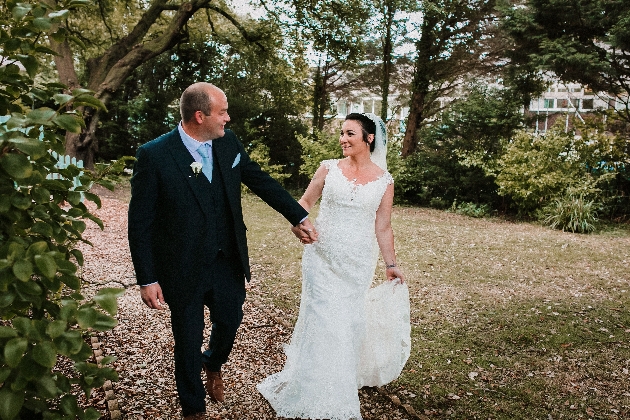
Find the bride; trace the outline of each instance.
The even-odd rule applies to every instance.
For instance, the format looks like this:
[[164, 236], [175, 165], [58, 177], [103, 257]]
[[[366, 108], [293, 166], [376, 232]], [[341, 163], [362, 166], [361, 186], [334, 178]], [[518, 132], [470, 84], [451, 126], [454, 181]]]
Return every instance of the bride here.
[[[316, 224], [319, 240], [305, 247], [302, 263], [303, 279], [302, 293], [298, 319], [290, 343], [285, 349], [287, 360], [283, 370], [266, 378], [256, 387], [281, 417], [315, 419], [361, 419], [358, 391], [362, 386], [381, 386], [397, 377], [409, 355], [408, 328], [408, 294], [402, 294], [401, 306], [407, 305], [407, 317], [397, 329], [407, 330], [407, 339], [385, 341], [385, 336], [391, 336], [391, 326], [376, 322], [367, 326], [366, 321], [370, 319], [369, 296], [370, 286], [376, 269], [379, 248], [386, 265], [385, 278], [403, 283], [404, 275], [396, 263], [393, 234], [390, 220], [394, 194], [393, 179], [386, 169], [386, 132], [384, 122], [375, 114], [348, 114], [342, 126], [340, 143], [345, 159], [323, 161], [299, 202], [308, 211], [322, 197]], [[394, 282], [387, 282], [390, 291], [407, 291], [406, 284], [396, 286]], [[385, 318], [392, 313], [401, 313], [401, 308], [386, 308], [381, 311]], [[383, 361], [382, 354], [393, 354], [388, 360]]]

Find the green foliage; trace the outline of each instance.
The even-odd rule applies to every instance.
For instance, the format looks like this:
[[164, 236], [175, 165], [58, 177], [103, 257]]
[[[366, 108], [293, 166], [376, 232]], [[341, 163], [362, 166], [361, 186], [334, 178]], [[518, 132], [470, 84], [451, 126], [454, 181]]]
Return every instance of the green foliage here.
[[479, 205], [471, 202], [465, 203], [459, 203], [455, 200], [452, 205], [450, 211], [459, 214], [465, 215], [471, 217], [480, 218], [485, 217], [489, 215], [491, 210], [488, 204], [483, 204]]
[[323, 160], [339, 158], [343, 157], [337, 136], [323, 132], [317, 132], [312, 136], [298, 136], [298, 140], [302, 147], [302, 155], [303, 163], [300, 168], [300, 173], [311, 178], [313, 176]]
[[[491, 89], [479, 86], [471, 86], [469, 95], [455, 104], [434, 123], [425, 126], [418, 132], [419, 143], [417, 152], [389, 168], [396, 180], [395, 188], [397, 197], [405, 201], [440, 208], [448, 208], [455, 201], [488, 205], [495, 208], [501, 205], [494, 179], [494, 170], [497, 160], [503, 153], [504, 145], [511, 134], [521, 123], [522, 117], [519, 111], [518, 100], [514, 99], [510, 91]], [[390, 149], [396, 148], [393, 144]]]
[[595, 225], [598, 220], [597, 215], [597, 204], [592, 200], [585, 200], [582, 195], [577, 196], [569, 194], [553, 200], [554, 201], [542, 209], [542, 213], [540, 217], [545, 225], [555, 229], [570, 231], [574, 233], [589, 233], [595, 230]]
[[[36, 414], [51, 419], [71, 418], [94, 419], [100, 415], [92, 407], [84, 411], [78, 406], [76, 396], [70, 393], [72, 383], [76, 384], [87, 394], [108, 379], [114, 380], [118, 377], [114, 369], [85, 362], [93, 353], [83, 336], [91, 330], [109, 330], [115, 325], [116, 299], [123, 291], [119, 289], [103, 289], [91, 300], [81, 295], [81, 279], [77, 275], [77, 266], [83, 265], [83, 256], [77, 245], [85, 240], [82, 236], [88, 219], [102, 227], [102, 222], [89, 211], [83, 200], [92, 201], [100, 206], [100, 199], [88, 189], [95, 182], [108, 186], [115, 171], [122, 169], [123, 163], [98, 168], [94, 173], [85, 172], [73, 165], [59, 170], [49, 151], [63, 152], [63, 131], [78, 132], [83, 126], [83, 121], [76, 107], [87, 104], [94, 107], [104, 107], [89, 91], [78, 89], [68, 92], [61, 84], [36, 84], [40, 60], [52, 52], [40, 44], [47, 31], [68, 14], [68, 10], [49, 9], [42, 3], [20, 3], [9, 1], [7, 6], [11, 13], [0, 14], [0, 55], [4, 63], [0, 70], [0, 115], [11, 114], [0, 126], [0, 293], [0, 419], [30, 418]], [[76, 376], [70, 377], [53, 370], [60, 356], [75, 361]], [[79, 176], [83, 185], [75, 187], [72, 180]]]
[[[506, 151], [498, 163], [497, 183], [499, 187], [499, 194], [511, 197], [520, 215], [535, 216], [538, 211], [559, 200], [561, 204], [550, 207], [560, 209], [565, 214], [575, 196], [587, 202], [594, 201], [593, 207], [602, 208], [605, 213], [610, 214], [615, 210], [614, 205], [625, 192], [629, 158], [625, 140], [606, 132], [601, 124], [592, 120], [585, 124], [577, 124], [577, 132], [564, 132], [563, 124], [556, 125], [544, 135], [537, 135], [523, 131], [517, 133], [507, 147]], [[547, 209], [545, 218], [549, 216], [549, 207]]]
[[[505, 8], [506, 18], [502, 20], [502, 25], [514, 42], [508, 54], [511, 60], [510, 68], [528, 68], [531, 74], [542, 71], [551, 71], [565, 82], [577, 82], [588, 86], [595, 91], [616, 95], [627, 104], [628, 86], [627, 81], [630, 76], [630, 67], [628, 63], [628, 54], [630, 50], [630, 2], [623, 0], [601, 0], [570, 2], [563, 0], [530, 0], [525, 3], [524, 7], [509, 7]], [[616, 109], [620, 116], [630, 123], [630, 113], [627, 106]]]

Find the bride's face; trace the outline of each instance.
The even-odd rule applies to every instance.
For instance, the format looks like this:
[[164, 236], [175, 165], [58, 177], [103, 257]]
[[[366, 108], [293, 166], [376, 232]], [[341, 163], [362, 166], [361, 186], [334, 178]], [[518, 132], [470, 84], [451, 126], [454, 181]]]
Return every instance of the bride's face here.
[[369, 144], [364, 141], [362, 126], [357, 120], [347, 120], [343, 122], [339, 141], [342, 148], [343, 154], [345, 156], [351, 156], [367, 152], [369, 155]]

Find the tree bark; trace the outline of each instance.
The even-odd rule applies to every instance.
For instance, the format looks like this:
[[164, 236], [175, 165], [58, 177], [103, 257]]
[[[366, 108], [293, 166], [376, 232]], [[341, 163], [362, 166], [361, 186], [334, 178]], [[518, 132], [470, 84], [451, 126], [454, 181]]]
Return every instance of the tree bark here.
[[395, 9], [388, 0], [384, 5], [384, 22], [386, 31], [383, 43], [383, 71], [381, 89], [382, 100], [381, 109], [381, 119], [385, 122], [387, 121], [388, 111], [388, 103], [390, 80], [392, 69], [392, 53], [393, 49], [392, 40], [392, 27], [394, 19]]

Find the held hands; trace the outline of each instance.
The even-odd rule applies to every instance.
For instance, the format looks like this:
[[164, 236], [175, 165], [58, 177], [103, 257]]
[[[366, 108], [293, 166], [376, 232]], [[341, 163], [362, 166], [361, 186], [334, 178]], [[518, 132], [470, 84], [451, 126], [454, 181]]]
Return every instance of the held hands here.
[[292, 227], [291, 229], [295, 236], [304, 244], [311, 244], [317, 240], [318, 234], [314, 226], [309, 219], [306, 219], [297, 225]]
[[140, 287], [140, 292], [142, 301], [151, 309], [156, 309], [160, 310], [164, 309], [163, 304], [165, 303], [160, 285], [157, 283], [149, 285]]

